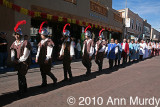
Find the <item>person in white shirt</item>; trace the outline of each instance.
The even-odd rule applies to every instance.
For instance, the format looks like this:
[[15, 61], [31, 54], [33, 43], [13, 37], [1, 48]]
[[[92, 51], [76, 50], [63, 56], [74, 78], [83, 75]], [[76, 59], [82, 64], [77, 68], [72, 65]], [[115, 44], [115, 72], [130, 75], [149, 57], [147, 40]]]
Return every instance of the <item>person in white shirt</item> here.
[[159, 45], [160, 44], [156, 43], [155, 48], [155, 55], [158, 56], [159, 56]]
[[[63, 60], [63, 66], [64, 74], [64, 78], [63, 82], [68, 81], [68, 80], [71, 82], [73, 78], [71, 68], [71, 63], [72, 59], [75, 54], [74, 49], [74, 44], [72, 40], [71, 42], [70, 35], [70, 31], [68, 30], [66, 30], [66, 26], [70, 26], [70, 24], [66, 24], [63, 29], [63, 36], [65, 36], [65, 39], [63, 43], [62, 44], [61, 51], [60, 49], [60, 54], [59, 58]], [[68, 78], [67, 74], [68, 76], [69, 74], [69, 79]]]
[[43, 28], [43, 24], [48, 22], [45, 21], [43, 22], [42, 23], [39, 30], [39, 34], [40, 34], [42, 39], [38, 45], [38, 49], [35, 62], [38, 63], [39, 63], [40, 67], [41, 74], [42, 80], [42, 85], [41, 83], [40, 87], [46, 87], [47, 85], [47, 76], [46, 78], [47, 74], [53, 81], [53, 85], [54, 87], [57, 82], [57, 79], [51, 71], [52, 63], [52, 55], [54, 44], [52, 40], [48, 38], [49, 33], [46, 28]]
[[96, 43], [95, 50], [96, 50], [95, 57], [95, 61], [98, 66], [99, 69], [97, 70], [102, 71], [103, 61], [105, 51], [106, 47], [106, 41], [104, 39], [104, 34], [103, 36], [102, 31], [105, 29], [102, 29], [99, 33], [99, 39]]
[[92, 56], [94, 53], [94, 43], [92, 39], [91, 38], [92, 35], [90, 31], [86, 29], [91, 28], [90, 24], [85, 30], [85, 39], [86, 39], [83, 44], [82, 55], [82, 63], [86, 68], [87, 69], [86, 76], [89, 76], [91, 74], [91, 70], [92, 62], [91, 64]]
[[146, 44], [145, 44], [143, 40], [141, 40], [140, 47], [140, 53], [139, 51], [140, 56], [140, 60], [143, 60], [145, 53]]
[[145, 53], [145, 58], [148, 58], [149, 56], [149, 46], [148, 42], [146, 42], [146, 46]]
[[148, 57], [151, 57], [152, 47], [151, 42], [149, 42], [148, 47], [148, 54], [149, 52]]
[[22, 32], [20, 28], [18, 28], [19, 25], [26, 24], [26, 21], [24, 20], [18, 22], [14, 29], [15, 31], [14, 35], [16, 40], [13, 43], [10, 48], [11, 50], [11, 60], [14, 64], [15, 66], [15, 70], [19, 72], [17, 73], [18, 77], [18, 83], [19, 89], [18, 93], [19, 97], [24, 97], [24, 93], [27, 92], [27, 85], [26, 76], [30, 63], [31, 60], [30, 59], [31, 44], [26, 40], [25, 41], [22, 33]]
[[77, 59], [79, 59], [81, 54], [81, 42], [78, 38], [78, 42], [76, 46], [77, 52]]

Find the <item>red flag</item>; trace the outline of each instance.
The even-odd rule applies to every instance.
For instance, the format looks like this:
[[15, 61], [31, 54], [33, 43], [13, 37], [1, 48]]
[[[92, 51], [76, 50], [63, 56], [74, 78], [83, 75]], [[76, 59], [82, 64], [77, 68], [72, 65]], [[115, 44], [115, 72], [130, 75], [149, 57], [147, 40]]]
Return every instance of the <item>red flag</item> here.
[[14, 10], [18, 11], [19, 13], [21, 8], [21, 7], [17, 5], [13, 4], [12, 6]]

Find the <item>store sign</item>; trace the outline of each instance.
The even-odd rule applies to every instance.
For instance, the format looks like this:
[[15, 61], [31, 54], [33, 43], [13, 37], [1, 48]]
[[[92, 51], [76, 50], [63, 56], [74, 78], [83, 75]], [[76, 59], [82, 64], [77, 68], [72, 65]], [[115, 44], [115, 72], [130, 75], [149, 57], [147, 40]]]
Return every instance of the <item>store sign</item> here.
[[131, 24], [130, 19], [131, 18], [126, 18], [126, 22], [125, 23], [126, 27], [130, 27]]
[[107, 18], [106, 17], [102, 17], [98, 15], [92, 13], [88, 14], [92, 17], [93, 17], [102, 21], [107, 22]]
[[105, 16], [107, 16], [108, 13], [107, 8], [106, 8], [98, 3], [93, 1], [90, 1], [90, 10]]
[[156, 35], [155, 36], [154, 34], [153, 39], [156, 39]]

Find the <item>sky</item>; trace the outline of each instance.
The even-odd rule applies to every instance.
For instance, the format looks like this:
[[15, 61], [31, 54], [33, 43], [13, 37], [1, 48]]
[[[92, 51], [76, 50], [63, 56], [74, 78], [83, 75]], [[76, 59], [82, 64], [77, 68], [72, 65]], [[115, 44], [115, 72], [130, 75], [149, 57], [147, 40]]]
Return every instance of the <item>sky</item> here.
[[[127, 0], [127, 8], [130, 8], [131, 12], [132, 10], [133, 12], [138, 14], [141, 18], [146, 19], [147, 19], [147, 21], [150, 25], [151, 23], [152, 28], [154, 28], [158, 30], [159, 32], [160, 30], [160, 0]], [[123, 9], [125, 8], [125, 4], [126, 0], [112, 0], [112, 5], [113, 9], [114, 9], [118, 10]]]

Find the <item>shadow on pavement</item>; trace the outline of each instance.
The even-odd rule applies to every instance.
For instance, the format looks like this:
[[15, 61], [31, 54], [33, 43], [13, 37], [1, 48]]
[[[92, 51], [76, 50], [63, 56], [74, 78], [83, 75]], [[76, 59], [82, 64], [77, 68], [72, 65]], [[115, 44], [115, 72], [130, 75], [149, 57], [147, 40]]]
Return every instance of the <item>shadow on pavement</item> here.
[[[24, 98], [18, 98], [17, 91], [5, 93], [2, 93], [1, 97], [0, 95], [0, 107], [3, 106], [8, 105], [6, 104], [11, 104], [12, 102], [17, 101], [21, 99], [24, 99], [29, 97], [34, 96], [41, 94], [47, 93], [48, 92], [53, 91], [60, 88], [74, 84], [79, 83], [84, 81], [88, 81], [95, 78], [100, 75], [107, 74], [112, 74], [110, 73], [115, 72], [122, 68], [125, 68], [123, 67], [115, 67], [112, 69], [108, 69], [110, 68], [103, 69], [103, 71], [99, 72], [101, 71], [96, 71], [91, 73], [88, 77], [85, 75], [75, 76], [72, 81], [73, 82], [63, 82], [61, 81], [56, 84], [56, 86], [53, 86], [53, 84], [48, 84], [47, 87], [39, 88], [39, 86], [30, 87], [28, 88], [28, 92], [26, 93]], [[138, 63], [138, 61], [134, 61], [136, 62], [128, 63], [124, 66], [126, 67], [129, 66], [133, 64]]]

